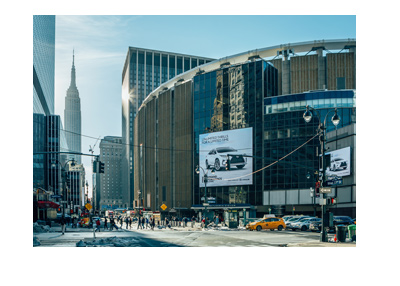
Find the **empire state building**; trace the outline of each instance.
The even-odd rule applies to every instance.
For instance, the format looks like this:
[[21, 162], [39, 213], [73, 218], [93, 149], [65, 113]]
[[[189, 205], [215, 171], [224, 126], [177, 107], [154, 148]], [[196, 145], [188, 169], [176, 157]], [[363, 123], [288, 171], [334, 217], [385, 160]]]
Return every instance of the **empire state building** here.
[[[81, 153], [81, 110], [80, 103], [79, 92], [76, 85], [76, 75], [74, 61], [74, 52], [71, 73], [71, 80], [69, 88], [66, 92], [65, 103], [64, 119], [65, 127], [65, 133], [68, 146], [70, 152], [76, 152]], [[81, 155], [69, 155], [68, 157], [75, 160], [79, 164], [81, 164]]]

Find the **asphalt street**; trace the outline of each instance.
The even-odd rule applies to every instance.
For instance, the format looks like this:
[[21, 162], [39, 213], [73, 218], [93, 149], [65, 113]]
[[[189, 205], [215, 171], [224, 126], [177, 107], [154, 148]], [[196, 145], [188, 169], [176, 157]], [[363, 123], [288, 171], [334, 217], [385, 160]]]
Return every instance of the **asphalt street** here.
[[311, 232], [289, 231], [247, 231], [243, 229], [218, 229], [204, 230], [200, 228], [186, 228], [178, 227], [170, 229], [161, 229], [149, 230], [151, 229], [137, 230], [134, 224], [131, 229], [110, 230], [102, 230], [94, 235], [92, 229], [84, 229], [68, 228], [66, 233], [62, 235], [58, 227], [52, 227], [53, 232], [33, 233], [40, 241], [40, 247], [76, 247], [79, 241], [83, 241], [87, 246], [100, 247], [113, 247], [117, 246], [136, 247], [279, 247], [302, 246], [330, 246], [334, 247], [343, 246], [356, 246], [356, 243], [323, 243], [319, 242], [320, 234]]

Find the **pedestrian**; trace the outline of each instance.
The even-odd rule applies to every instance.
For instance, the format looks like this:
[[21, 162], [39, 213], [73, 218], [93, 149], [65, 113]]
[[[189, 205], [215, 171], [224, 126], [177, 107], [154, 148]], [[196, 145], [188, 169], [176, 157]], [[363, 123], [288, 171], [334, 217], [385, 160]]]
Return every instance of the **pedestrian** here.
[[62, 235], [64, 235], [64, 233], [66, 229], [66, 221], [64, 215], [62, 215], [60, 222]]
[[169, 222], [168, 218], [165, 218], [165, 220], [166, 226], [170, 228]]
[[129, 229], [131, 229], [132, 219], [133, 218], [129, 217]]
[[192, 215], [191, 223], [191, 227], [194, 228], [195, 220], [196, 220], [194, 215], [193, 217]]
[[149, 220], [146, 216], [145, 224], [146, 222], [146, 230], [148, 228], [149, 224]]
[[110, 227], [111, 231], [112, 231], [114, 227], [117, 231], [118, 229], [118, 228], [113, 217], [110, 219]]
[[151, 225], [151, 229], [154, 230], [155, 224], [155, 218], [152, 218]]
[[98, 218], [96, 221], [96, 228], [95, 232], [98, 230], [100, 233], [100, 221]]
[[71, 223], [72, 228], [75, 228], [76, 227], [75, 218], [76, 217], [72, 217], [72, 225]]
[[215, 217], [215, 225], [218, 226], [219, 222], [219, 218], [217, 214]]
[[145, 219], [143, 216], [141, 220], [141, 225], [142, 229], [144, 229]]
[[222, 221], [224, 221], [222, 215], [220, 219], [221, 223], [221, 227], [224, 226], [224, 222]]
[[129, 224], [129, 220], [127, 216], [125, 220], [126, 224], [126, 229], [128, 229]]
[[104, 224], [104, 229], [107, 229], [108, 231], [107, 222], [107, 217], [105, 217]]
[[141, 223], [141, 219], [139, 216], [137, 219], [138, 224], [137, 229], [140, 229]]
[[205, 226], [205, 219], [203, 216], [201, 221], [202, 225], [202, 228], [206, 227]]

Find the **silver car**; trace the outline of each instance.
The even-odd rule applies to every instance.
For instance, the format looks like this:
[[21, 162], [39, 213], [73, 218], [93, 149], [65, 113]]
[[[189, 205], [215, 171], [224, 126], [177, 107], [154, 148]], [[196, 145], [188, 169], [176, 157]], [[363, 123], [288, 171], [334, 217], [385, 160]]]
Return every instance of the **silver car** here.
[[335, 158], [331, 160], [330, 167], [330, 171], [334, 171], [343, 170], [347, 169], [347, 161], [341, 158]]
[[234, 156], [230, 156], [230, 166], [233, 167], [237, 167], [238, 169], [242, 169], [246, 164], [247, 163], [242, 154], [237, 153], [237, 150], [231, 147], [219, 147], [210, 151], [206, 156], [205, 164], [207, 169], [211, 168], [212, 167], [217, 171], [224, 169], [227, 167], [228, 154]]
[[302, 231], [306, 231], [310, 228], [310, 224], [316, 222], [321, 221], [321, 219], [319, 218], [314, 218], [310, 217], [312, 218], [303, 219], [297, 222], [293, 225], [293, 230], [297, 230], [298, 229]]

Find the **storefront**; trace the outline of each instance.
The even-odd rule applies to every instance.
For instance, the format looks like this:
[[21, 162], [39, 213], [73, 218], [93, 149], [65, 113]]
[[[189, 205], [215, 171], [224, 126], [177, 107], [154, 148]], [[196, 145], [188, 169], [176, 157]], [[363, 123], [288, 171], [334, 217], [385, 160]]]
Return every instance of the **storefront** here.
[[240, 225], [244, 225], [246, 223], [246, 219], [256, 217], [256, 210], [255, 206], [248, 204], [209, 204], [208, 206], [200, 205], [194, 205], [190, 208], [196, 212], [196, 218], [200, 219], [204, 216], [211, 222], [217, 217], [225, 223], [225, 225], [231, 228], [235, 228]]

